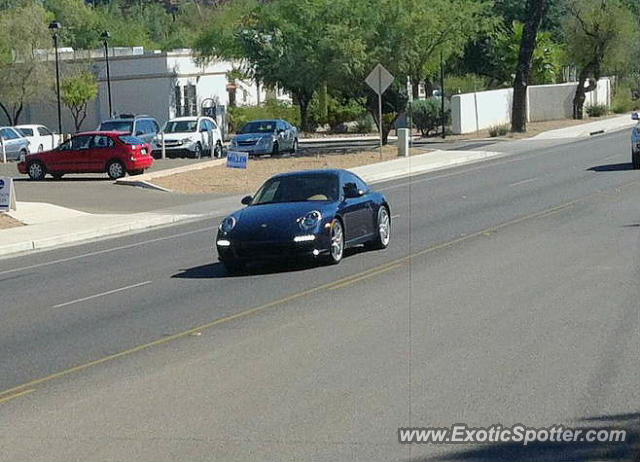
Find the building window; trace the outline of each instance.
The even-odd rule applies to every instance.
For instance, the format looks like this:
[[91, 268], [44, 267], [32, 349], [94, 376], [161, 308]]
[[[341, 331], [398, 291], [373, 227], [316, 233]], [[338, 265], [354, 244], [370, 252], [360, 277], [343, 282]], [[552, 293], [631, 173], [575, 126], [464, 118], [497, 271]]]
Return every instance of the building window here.
[[192, 84], [187, 84], [182, 87], [178, 85], [175, 88], [175, 107], [176, 117], [185, 116], [198, 116], [197, 98], [196, 85]]

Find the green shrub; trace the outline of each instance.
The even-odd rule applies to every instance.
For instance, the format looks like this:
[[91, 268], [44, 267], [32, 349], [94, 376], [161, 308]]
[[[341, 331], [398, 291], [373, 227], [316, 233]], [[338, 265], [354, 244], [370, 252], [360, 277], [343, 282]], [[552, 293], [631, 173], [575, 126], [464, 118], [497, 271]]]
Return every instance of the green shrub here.
[[454, 94], [471, 93], [477, 91], [483, 91], [489, 89], [488, 78], [474, 74], [466, 74], [459, 76], [448, 76], [445, 85], [447, 94]]
[[300, 111], [298, 106], [276, 101], [277, 100], [269, 100], [263, 104], [256, 106], [239, 106], [229, 108], [230, 124], [230, 131], [235, 132], [240, 129], [243, 125], [252, 120], [261, 119], [266, 119], [279, 118], [284, 119], [297, 126], [300, 126]]
[[606, 115], [608, 112], [606, 105], [603, 105], [597, 104], [595, 105], [591, 105], [586, 107], [586, 111], [590, 118], [591, 117], [600, 117]]
[[497, 125], [489, 127], [489, 137], [506, 136], [509, 132], [511, 127], [507, 124], [500, 124], [502, 125]]
[[[413, 123], [415, 127], [419, 130], [423, 136], [429, 136], [437, 132], [442, 124], [442, 118], [441, 99], [438, 97], [433, 97], [422, 100], [417, 100], [413, 102], [411, 107]], [[449, 124], [451, 115], [448, 101], [445, 99], [445, 124]]]
[[335, 97], [330, 95], [326, 95], [326, 112], [322, 107], [322, 101], [321, 94], [317, 93], [311, 101], [309, 109], [310, 119], [315, 127], [328, 124], [331, 130], [335, 131], [337, 127], [344, 123], [356, 121], [366, 114], [365, 100], [361, 98], [352, 99]]
[[625, 113], [637, 109], [638, 105], [638, 101], [634, 101], [632, 95], [631, 87], [627, 84], [620, 84], [617, 89], [612, 102], [612, 109], [614, 113], [619, 114]]
[[357, 120], [356, 129], [357, 133], [361, 133], [365, 134], [375, 131], [375, 122], [371, 114], [367, 112], [361, 116]]

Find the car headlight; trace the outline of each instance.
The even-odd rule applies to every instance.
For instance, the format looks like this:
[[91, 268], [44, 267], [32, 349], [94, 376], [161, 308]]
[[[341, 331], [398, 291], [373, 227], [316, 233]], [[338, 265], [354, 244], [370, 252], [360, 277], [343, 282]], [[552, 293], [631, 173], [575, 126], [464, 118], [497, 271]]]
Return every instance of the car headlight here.
[[234, 229], [235, 225], [236, 226], [237, 222], [236, 218], [232, 216], [227, 216], [221, 223], [219, 227], [220, 231], [227, 233]]
[[314, 229], [319, 224], [322, 217], [321, 213], [318, 211], [313, 211], [306, 214], [305, 216], [298, 219], [298, 224], [302, 230], [307, 231]]

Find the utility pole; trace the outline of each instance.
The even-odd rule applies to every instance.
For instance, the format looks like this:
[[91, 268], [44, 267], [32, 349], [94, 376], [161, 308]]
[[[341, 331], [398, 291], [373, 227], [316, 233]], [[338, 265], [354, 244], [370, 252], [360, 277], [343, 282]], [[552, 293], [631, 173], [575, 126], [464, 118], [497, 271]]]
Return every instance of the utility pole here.
[[59, 65], [58, 40], [58, 32], [61, 28], [60, 22], [55, 21], [50, 23], [49, 28], [53, 33], [54, 46], [55, 50], [55, 58], [56, 80], [57, 106], [58, 128], [58, 133], [62, 136], [61, 106], [60, 84]]
[[112, 100], [111, 84], [110, 75], [110, 70], [108, 50], [108, 39], [110, 38], [110, 34], [108, 31], [104, 31], [101, 35], [104, 45], [106, 66], [107, 86], [108, 94], [109, 118], [113, 117]]
[[445, 105], [445, 93], [444, 70], [444, 66], [443, 53], [441, 49], [440, 54], [440, 82], [441, 92], [440, 90], [441, 96], [441, 113], [442, 135], [443, 140], [446, 136], [446, 128]]

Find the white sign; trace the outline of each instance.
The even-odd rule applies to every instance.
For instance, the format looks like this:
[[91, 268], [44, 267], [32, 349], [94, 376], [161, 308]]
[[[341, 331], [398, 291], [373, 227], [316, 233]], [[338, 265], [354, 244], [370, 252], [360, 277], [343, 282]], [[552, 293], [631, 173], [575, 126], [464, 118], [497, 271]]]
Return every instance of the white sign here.
[[11, 177], [0, 177], [0, 212], [5, 212], [16, 209], [16, 205], [15, 192], [13, 180]]
[[381, 64], [378, 64], [368, 76], [365, 81], [378, 95], [382, 95], [388, 88], [394, 80], [394, 76]]
[[248, 168], [249, 154], [246, 152], [228, 151], [227, 156], [227, 168], [235, 168], [246, 169]]

